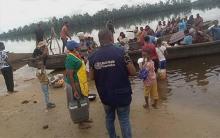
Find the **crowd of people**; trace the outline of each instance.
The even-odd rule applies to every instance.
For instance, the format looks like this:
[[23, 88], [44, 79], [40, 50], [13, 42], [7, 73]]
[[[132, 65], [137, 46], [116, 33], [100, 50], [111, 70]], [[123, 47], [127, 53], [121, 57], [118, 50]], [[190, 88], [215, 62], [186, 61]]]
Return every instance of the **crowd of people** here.
[[[116, 138], [117, 136], [114, 124], [117, 113], [120, 124], [123, 138], [131, 138], [132, 134], [130, 120], [130, 106], [132, 99], [132, 90], [129, 76], [137, 75], [134, 65], [127, 52], [122, 48], [117, 46], [114, 42], [113, 33], [108, 29], [104, 29], [99, 32], [98, 36], [100, 44], [100, 48], [90, 53], [86, 59], [81, 54], [80, 44], [73, 40], [67, 41], [66, 47], [67, 49], [66, 53], [67, 53], [65, 64], [66, 71], [64, 75], [65, 77], [68, 110], [73, 110], [75, 105], [73, 103], [81, 99], [88, 101], [88, 97], [89, 93], [88, 88], [88, 78], [95, 80], [95, 84], [105, 112], [106, 114], [106, 126], [110, 138]], [[166, 49], [163, 45], [161, 39], [157, 39], [157, 46], [150, 42], [150, 38], [147, 34], [144, 38], [144, 45], [142, 51], [142, 61], [138, 61], [140, 69], [144, 69], [147, 73], [145, 79], [143, 79], [144, 89], [144, 98], [146, 102], [143, 107], [150, 110], [149, 98], [151, 97], [153, 102], [152, 107], [156, 109], [158, 108], [158, 103], [159, 97], [157, 87], [157, 70], [160, 69], [162, 70], [166, 68], [166, 61], [165, 57]], [[48, 88], [48, 79], [45, 72], [45, 58], [48, 54], [47, 43], [39, 42], [37, 47], [42, 48], [43, 54], [40, 55], [39, 66], [40, 71], [37, 75], [41, 83], [42, 92], [44, 93], [45, 101], [47, 109], [53, 108], [57, 105], [49, 101]], [[80, 129], [87, 129], [91, 127], [92, 120], [88, 117], [78, 122], [77, 122]], [[84, 110], [82, 114], [87, 115], [90, 110]], [[80, 112], [78, 109], [73, 112]]]
[[[126, 41], [124, 41], [128, 39], [124, 33], [125, 32], [121, 32], [117, 41], [123, 45], [124, 45], [125, 42], [129, 43], [130, 42], [138, 42], [142, 47], [144, 43], [144, 36], [148, 35], [148, 36], [152, 37], [150, 41], [156, 44], [156, 40], [154, 39], [160, 38], [164, 38], [164, 40], [168, 42], [171, 46], [178, 45], [188, 45], [196, 43], [200, 43], [207, 42], [212, 40], [217, 41], [215, 40], [220, 40], [219, 38], [220, 34], [220, 27], [218, 26], [218, 22], [217, 20], [213, 22], [212, 21], [213, 26], [210, 26], [210, 28], [204, 28], [204, 22], [202, 17], [198, 14], [197, 14], [195, 19], [193, 15], [192, 14], [189, 18], [186, 16], [181, 19], [180, 17], [171, 19], [172, 20], [164, 21], [159, 21], [155, 31], [149, 26], [145, 26], [145, 28], [141, 27], [140, 26], [140, 30], [137, 26], [134, 31], [127, 31], [129, 32], [133, 32], [134, 34], [134, 39], [129, 39], [131, 40]], [[175, 35], [179, 38], [178, 39], [170, 40], [170, 35]], [[168, 39], [165, 37], [169, 36]]]
[[[101, 48], [95, 49], [97, 45], [91, 36], [87, 36], [83, 33], [78, 33], [77, 36], [79, 37], [80, 43], [72, 40], [69, 32], [68, 22], [65, 22], [61, 30], [61, 37], [63, 44], [62, 53], [66, 52], [65, 67], [65, 82], [67, 98], [67, 105], [70, 112], [80, 112], [80, 110], [75, 110], [74, 102], [79, 103], [83, 99], [85, 103], [83, 105], [89, 104], [88, 96], [89, 92], [88, 79], [94, 80], [100, 98], [106, 115], [106, 127], [110, 138], [117, 138], [114, 122], [117, 114], [121, 128], [123, 138], [131, 138], [132, 134], [130, 120], [130, 106], [132, 99], [132, 90], [129, 76], [133, 76], [137, 75], [134, 65], [127, 52], [129, 48], [128, 44], [129, 42], [124, 33], [120, 33], [118, 40], [120, 42], [121, 46], [116, 45], [114, 41], [114, 28], [112, 22], [108, 22], [105, 29], [99, 31], [98, 36]], [[150, 105], [149, 101], [153, 102], [151, 106], [157, 110], [159, 97], [157, 86], [157, 79], [166, 79], [166, 54], [167, 56], [166, 47], [167, 44], [162, 41], [161, 37], [168, 34], [175, 33], [183, 33], [183, 38], [174, 43], [169, 44], [177, 44], [189, 45], [200, 40], [204, 40], [202, 33], [204, 33], [203, 26], [203, 20], [198, 13], [195, 19], [191, 16], [189, 18], [180, 19], [180, 18], [166, 22], [159, 22], [155, 31], [148, 26], [144, 28], [140, 26], [140, 31], [137, 26], [133, 32], [135, 34], [134, 41], [138, 42], [142, 47], [142, 57], [138, 61], [139, 68], [140, 70], [138, 74], [139, 78], [142, 79], [144, 87], [144, 96], [145, 102], [143, 106], [146, 109], [150, 109]], [[45, 99], [46, 108], [49, 110], [57, 106], [49, 100], [49, 80], [45, 70], [46, 63], [49, 52], [44, 36], [44, 33], [39, 24], [36, 33], [36, 41], [37, 47], [34, 53], [37, 60], [37, 66], [39, 70], [36, 74], [41, 84], [41, 88]], [[4, 51], [4, 44], [0, 42], [0, 66], [5, 79], [7, 87], [9, 92], [13, 92], [13, 78], [11, 66], [7, 63], [7, 57]], [[77, 122], [80, 129], [87, 129], [91, 127], [90, 123], [94, 122], [89, 117], [88, 110], [83, 110], [81, 116], [85, 115], [85, 118]], [[208, 29], [213, 37], [214, 40], [220, 40], [218, 21], [214, 25]], [[81, 52], [83, 46], [85, 46], [88, 50], [86, 57]], [[74, 113], [73, 119], [77, 114]]]

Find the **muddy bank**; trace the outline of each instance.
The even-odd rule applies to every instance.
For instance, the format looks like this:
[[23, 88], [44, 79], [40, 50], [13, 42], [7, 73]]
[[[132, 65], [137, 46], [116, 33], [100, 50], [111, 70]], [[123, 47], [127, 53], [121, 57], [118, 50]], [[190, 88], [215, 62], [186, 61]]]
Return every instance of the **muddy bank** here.
[[[142, 106], [144, 102], [143, 93], [143, 84], [138, 78], [131, 78], [133, 93], [133, 100], [131, 106], [131, 120], [133, 136], [135, 138], [204, 138], [220, 138], [219, 128], [220, 130], [220, 110], [218, 110], [220, 103], [220, 95], [219, 91], [220, 87], [220, 67], [219, 62], [215, 62], [220, 58], [218, 55], [213, 57], [207, 57], [202, 59], [198, 58], [185, 61], [176, 61], [169, 64], [167, 73], [168, 73], [167, 81], [159, 81], [158, 86], [161, 100], [158, 110], [145, 111]], [[94, 122], [91, 129], [85, 130], [79, 130], [77, 125], [73, 124], [70, 118], [66, 105], [66, 97], [64, 88], [56, 89], [50, 89], [52, 101], [56, 103], [57, 107], [49, 112], [45, 112], [42, 94], [40, 90], [40, 86], [38, 82], [34, 77], [34, 73], [34, 69], [23, 68], [13, 73], [15, 74], [16, 88], [19, 92], [8, 96], [0, 96], [0, 138], [37, 138], [41, 137], [46, 138], [107, 138], [108, 136], [105, 127], [105, 116], [102, 105], [99, 98], [95, 101], [91, 103], [90, 114]], [[1, 74], [0, 77], [0, 93], [4, 93], [6, 89]], [[90, 83], [91, 89], [91, 93], [96, 93], [94, 83]], [[116, 120], [117, 131], [120, 136], [120, 128]], [[23, 80], [33, 77], [33, 79], [26, 81]]]
[[[0, 137], [9, 138], [37, 138], [41, 137], [48, 138], [107, 138], [108, 136], [105, 128], [104, 119], [105, 116], [102, 105], [99, 99], [91, 103], [90, 112], [91, 117], [94, 121], [91, 129], [85, 130], [79, 130], [77, 125], [73, 124], [70, 118], [66, 105], [66, 97], [64, 89], [51, 89], [51, 99], [56, 103], [57, 107], [49, 112], [45, 112], [43, 100], [37, 79], [36, 80], [31, 80], [22, 88], [18, 88], [19, 92], [15, 94], [7, 96], [0, 96]], [[149, 112], [143, 109], [142, 105], [144, 101], [143, 96], [143, 87], [138, 79], [132, 80], [134, 93], [133, 96], [133, 101], [131, 105], [131, 118], [133, 137], [136, 138], [144, 138], [148, 137], [153, 138], [192, 138], [199, 137], [216, 138], [220, 137], [219, 127], [220, 129], [220, 111], [216, 110], [220, 103], [212, 103], [211, 100], [217, 101], [220, 97], [207, 96], [205, 102], [201, 99], [184, 95], [184, 89], [178, 90], [179, 92], [175, 95], [174, 91], [169, 91], [164, 90], [163, 93], [167, 98], [161, 101], [160, 109], [156, 110], [152, 110]], [[120, 135], [120, 128], [116, 120], [118, 134]], [[23, 100], [27, 100], [28, 104], [22, 104]], [[43, 129], [43, 126], [48, 126], [48, 129]], [[93, 88], [91, 92], [96, 93]], [[37, 100], [37, 104], [33, 102]], [[211, 108], [215, 105], [215, 109]], [[2, 83], [2, 77], [1, 79], [1, 85]], [[196, 100], [196, 104], [192, 104], [195, 102]]]

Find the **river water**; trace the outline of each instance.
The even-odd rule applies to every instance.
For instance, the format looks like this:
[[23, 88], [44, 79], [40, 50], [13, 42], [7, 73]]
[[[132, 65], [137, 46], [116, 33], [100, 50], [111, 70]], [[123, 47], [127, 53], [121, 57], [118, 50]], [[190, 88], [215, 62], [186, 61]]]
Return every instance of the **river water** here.
[[[164, 15], [160, 17], [155, 17], [155, 19], [149, 19], [151, 20], [146, 19], [140, 20], [135, 19], [131, 19], [133, 24], [131, 24], [128, 22], [123, 25], [116, 28], [115, 31], [116, 32], [114, 36], [116, 42], [120, 32], [125, 32], [125, 33], [128, 38], [134, 38], [133, 33], [126, 32], [128, 30], [134, 30], [135, 26], [142, 27], [149, 25], [150, 25], [155, 31], [157, 23], [160, 20], [164, 20], [166, 21], [171, 18], [177, 16], [172, 14], [170, 15]], [[25, 38], [21, 40], [11, 40], [3, 41], [5, 44], [7, 52], [8, 51], [16, 53], [32, 53], [35, 47], [35, 40], [30, 40], [32, 39], [26, 40]], [[188, 16], [192, 14], [193, 15], [195, 16], [198, 12], [204, 19], [204, 21], [211, 20], [216, 20], [216, 19], [220, 21], [220, 14], [220, 9], [218, 8], [212, 8], [214, 9], [202, 10], [193, 10], [190, 12], [180, 13], [176, 15], [182, 17], [183, 17], [186, 15]], [[94, 39], [98, 44], [98, 30], [92, 30], [91, 32], [87, 32], [93, 36], [94, 38]], [[55, 48], [55, 53], [58, 52], [57, 46], [54, 41], [52, 47], [54, 50]], [[74, 40], [79, 41], [75, 33], [74, 33], [72, 37]], [[62, 43], [59, 39], [59, 44], [62, 45]]]
[[[220, 55], [213, 55], [211, 56], [207, 56], [190, 58], [172, 61], [168, 62], [167, 73], [167, 81], [158, 81], [158, 89], [162, 103], [167, 106], [170, 107], [177, 105], [181, 105], [185, 108], [189, 107], [193, 109], [205, 111], [212, 113], [219, 114], [219, 111], [215, 110], [220, 106], [220, 99], [219, 101], [220, 95]], [[135, 96], [134, 103], [135, 104], [139, 105], [144, 103], [143, 92], [143, 85], [140, 79], [135, 79], [132, 81], [133, 91]], [[182, 110], [177, 109], [180, 111]]]

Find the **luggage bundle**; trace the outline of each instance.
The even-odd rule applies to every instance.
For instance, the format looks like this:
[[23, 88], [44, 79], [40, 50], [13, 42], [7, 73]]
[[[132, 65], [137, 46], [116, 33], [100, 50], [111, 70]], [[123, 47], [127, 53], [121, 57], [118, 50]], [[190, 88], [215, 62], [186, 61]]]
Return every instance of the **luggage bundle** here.
[[[89, 102], [88, 98], [82, 95], [81, 91], [77, 91], [79, 92], [79, 97], [77, 97], [77, 98], [73, 96], [73, 92], [71, 86], [68, 84], [66, 84], [67, 99], [67, 103], [70, 114], [70, 116], [72, 120], [74, 123], [78, 123], [83, 122], [89, 120]], [[80, 88], [78, 85], [77, 88]]]

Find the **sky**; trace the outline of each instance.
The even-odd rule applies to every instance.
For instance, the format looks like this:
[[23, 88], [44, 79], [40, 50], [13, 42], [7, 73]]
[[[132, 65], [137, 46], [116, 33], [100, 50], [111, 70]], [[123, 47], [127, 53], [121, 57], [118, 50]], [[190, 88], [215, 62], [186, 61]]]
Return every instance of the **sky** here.
[[27, 25], [34, 22], [38, 22], [42, 20], [45, 21], [49, 19], [54, 16], [57, 17], [62, 17], [66, 15], [80, 14], [87, 12], [91, 15], [102, 9], [106, 8], [110, 9], [115, 8], [120, 8], [123, 4], [131, 5], [143, 3], [143, 2], [152, 3], [158, 2], [160, 0], [0, 0], [0, 33], [7, 31], [10, 29], [16, 28], [22, 26]]

